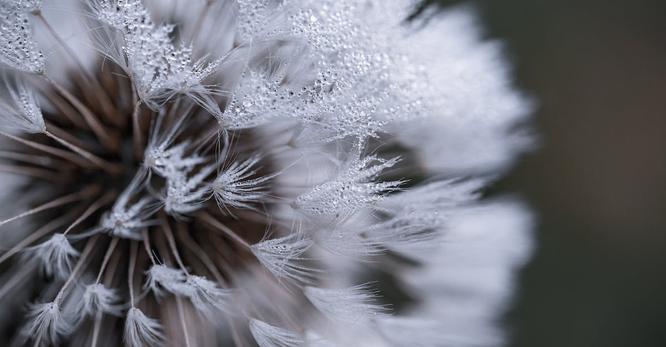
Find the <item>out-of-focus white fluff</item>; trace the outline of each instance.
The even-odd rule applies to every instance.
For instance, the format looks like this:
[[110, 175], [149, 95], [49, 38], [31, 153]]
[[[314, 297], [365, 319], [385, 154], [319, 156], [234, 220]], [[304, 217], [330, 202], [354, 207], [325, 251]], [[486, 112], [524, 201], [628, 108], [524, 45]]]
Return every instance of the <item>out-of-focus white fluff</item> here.
[[250, 330], [255, 340], [260, 347], [297, 347], [303, 345], [303, 340], [296, 334], [288, 330], [276, 327], [256, 319], [249, 322]]
[[[504, 334], [497, 321], [505, 311], [514, 288], [515, 271], [523, 265], [531, 253], [533, 240], [531, 234], [534, 222], [531, 214], [525, 205], [516, 200], [500, 199], [468, 210], [453, 216], [449, 222], [449, 229], [452, 240], [441, 245], [438, 249], [428, 252], [415, 252], [412, 256], [425, 264], [421, 269], [403, 273], [410, 288], [423, 301], [412, 315], [421, 319], [429, 319], [437, 323], [437, 331], [441, 332], [451, 344], [463, 346], [499, 346], [504, 340]], [[411, 329], [405, 329], [404, 333], [408, 334]]]
[[414, 119], [396, 126], [395, 130], [401, 141], [420, 154], [422, 165], [433, 170], [450, 173], [487, 172], [505, 167], [515, 159], [517, 153], [527, 148], [531, 139], [524, 134], [511, 134], [513, 127], [528, 116], [533, 107], [532, 102], [511, 86], [510, 67], [505, 62], [500, 42], [482, 41], [480, 27], [475, 18], [475, 14], [470, 8], [462, 7], [433, 15], [423, 28], [416, 28], [395, 43], [402, 51], [411, 52], [411, 58], [420, 63], [427, 72], [429, 87], [423, 99], [431, 113], [428, 117]]

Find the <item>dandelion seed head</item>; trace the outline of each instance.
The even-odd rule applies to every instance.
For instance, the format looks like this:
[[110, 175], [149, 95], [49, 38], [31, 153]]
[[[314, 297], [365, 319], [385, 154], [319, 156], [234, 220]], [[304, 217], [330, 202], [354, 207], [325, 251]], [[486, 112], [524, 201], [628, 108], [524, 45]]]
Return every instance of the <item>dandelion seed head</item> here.
[[[38, 0], [0, 1], [0, 62], [3, 66], [0, 101], [0, 136], [7, 145], [0, 154], [0, 171], [21, 176], [23, 184], [0, 198], [7, 206], [28, 206], [21, 212], [0, 220], [0, 231], [13, 234], [1, 256], [4, 298], [14, 298], [21, 289], [39, 294], [40, 302], [19, 318], [32, 345], [95, 344], [138, 346], [228, 346], [257, 344], [262, 347], [357, 345], [390, 345], [441, 346], [465, 341], [481, 347], [502, 339], [494, 322], [451, 311], [449, 287], [471, 297], [476, 317], [494, 317], [508, 296], [508, 276], [528, 251], [527, 223], [514, 222], [517, 211], [507, 210], [496, 227], [476, 217], [492, 209], [478, 202], [491, 174], [525, 145], [509, 131], [530, 107], [510, 86], [497, 47], [482, 42], [467, 10], [454, 10], [433, 24], [406, 21], [416, 3], [411, 0], [276, 0], [172, 1], [112, 0], [64, 1], [53, 7]], [[55, 8], [86, 23], [85, 29], [63, 38]], [[380, 295], [386, 288], [410, 300], [392, 314], [390, 297]], [[55, 47], [41, 47], [32, 36], [38, 25]], [[493, 255], [487, 271], [475, 268], [480, 253]], [[476, 243], [484, 230], [494, 230], [498, 238]], [[94, 57], [78, 51], [90, 42], [96, 47]], [[453, 315], [474, 329], [461, 329]], [[360, 286], [367, 278], [381, 278], [379, 282]], [[57, 60], [41, 51], [63, 53]]]

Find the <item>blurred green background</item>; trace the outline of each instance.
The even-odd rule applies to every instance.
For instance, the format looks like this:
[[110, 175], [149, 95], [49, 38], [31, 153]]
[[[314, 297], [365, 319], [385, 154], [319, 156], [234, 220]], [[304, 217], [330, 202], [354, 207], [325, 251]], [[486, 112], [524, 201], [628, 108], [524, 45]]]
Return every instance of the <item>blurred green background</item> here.
[[[506, 323], [512, 335], [510, 347], [639, 347], [666, 346], [666, 127], [666, 0], [580, 0], [479, 0], [471, 2], [481, 13], [488, 38], [504, 40], [509, 58], [515, 67], [516, 84], [539, 100], [533, 126], [541, 140], [540, 149], [526, 156], [496, 188], [501, 192], [519, 192], [530, 202], [538, 215], [537, 248], [534, 258], [520, 275], [519, 291]], [[464, 1], [429, 1], [446, 6]]]

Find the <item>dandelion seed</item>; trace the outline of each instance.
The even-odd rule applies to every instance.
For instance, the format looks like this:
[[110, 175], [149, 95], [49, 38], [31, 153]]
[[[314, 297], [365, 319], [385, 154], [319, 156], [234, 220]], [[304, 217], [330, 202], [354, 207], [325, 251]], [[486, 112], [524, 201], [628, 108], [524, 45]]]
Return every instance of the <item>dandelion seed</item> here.
[[57, 278], [66, 279], [71, 271], [73, 259], [79, 256], [79, 252], [73, 248], [67, 239], [63, 234], [56, 233], [47, 241], [39, 245], [25, 249], [26, 251], [37, 256], [40, 260], [45, 273], [48, 276], [56, 276]]
[[251, 178], [257, 174], [256, 167], [260, 159], [259, 157], [253, 157], [241, 162], [235, 162], [219, 174], [212, 185], [212, 189], [215, 195], [219, 207], [230, 206], [234, 208], [241, 208], [252, 209], [252, 204], [260, 202], [266, 197], [265, 184], [275, 176], [266, 176], [255, 178]]
[[266, 240], [251, 246], [252, 251], [262, 265], [265, 267], [278, 278], [289, 279], [304, 283], [308, 282], [312, 269], [304, 265], [298, 263], [304, 260], [302, 256], [312, 244], [311, 241], [304, 239], [296, 233], [291, 235], [280, 238]]
[[3, 76], [4, 84], [4, 88], [2, 88], [2, 96], [0, 99], [0, 128], [4, 131], [9, 131], [18, 130], [30, 133], [42, 133], [46, 131], [45, 123], [34, 92], [30, 90], [25, 81], [15, 76], [10, 76], [6, 74]]
[[184, 283], [186, 279], [186, 275], [182, 270], [171, 268], [165, 265], [153, 265], [150, 269], [147, 274], [148, 275], [146, 285], [145, 283], [145, 288], [153, 291], [158, 296], [164, 296], [163, 288], [172, 293], [178, 293], [180, 290], [180, 285]]
[[49, 302], [51, 303], [35, 304], [30, 307], [28, 318], [30, 322], [23, 333], [36, 341], [35, 345], [39, 345], [58, 344], [60, 337], [69, 333], [73, 328], [61, 311], [60, 305], [56, 302]]
[[146, 316], [142, 311], [137, 308], [133, 307], [128, 310], [125, 326], [124, 340], [127, 345], [132, 347], [151, 346], [160, 346], [164, 338], [162, 331], [161, 325], [155, 320]]
[[214, 165], [201, 168], [197, 173], [190, 177], [186, 177], [185, 173], [176, 174], [168, 178], [166, 196], [164, 199], [165, 209], [166, 213], [180, 215], [190, 213], [200, 208], [203, 202], [209, 197], [211, 189], [209, 185], [203, 182], [214, 170]]
[[340, 289], [329, 289], [310, 287], [305, 288], [304, 293], [310, 302], [329, 319], [343, 323], [352, 324], [366, 324], [371, 321], [386, 314], [387, 308], [373, 302], [377, 299], [377, 294], [371, 290], [368, 285], [359, 285], [357, 286]]
[[300, 210], [316, 216], [331, 216], [343, 218], [360, 208], [367, 207], [380, 200], [384, 193], [394, 190], [402, 183], [398, 181], [380, 182], [370, 182], [383, 170], [391, 167], [397, 163], [399, 159], [383, 160], [374, 156], [370, 156], [365, 158], [354, 160], [347, 164], [336, 178], [323, 184], [316, 186], [310, 191], [301, 195], [295, 200], [294, 205]]
[[93, 8], [100, 21], [120, 31], [124, 39], [123, 56], [119, 57], [109, 53], [115, 62], [125, 66], [132, 76], [140, 97], [146, 104], [155, 109], [178, 94], [184, 94], [189, 96], [213, 114], [220, 114], [219, 108], [210, 95], [210, 91], [201, 82], [216, 70], [221, 60], [212, 61], [207, 63], [204, 58], [193, 62], [191, 47], [184, 47], [176, 48], [171, 42], [170, 35], [175, 27], [171, 25], [155, 25], [140, 0], [119, 1], [109, 0], [99, 0], [93, 2]]
[[259, 320], [253, 319], [249, 324], [252, 335], [257, 343], [261, 347], [294, 347], [301, 346], [304, 341], [298, 336], [292, 332], [284, 329], [273, 326]]
[[107, 313], [116, 316], [121, 316], [122, 308], [119, 304], [119, 297], [117, 293], [114, 289], [105, 287], [104, 285], [97, 283], [96, 284], [86, 285], [82, 300], [77, 311], [79, 316], [92, 315], [99, 313]]

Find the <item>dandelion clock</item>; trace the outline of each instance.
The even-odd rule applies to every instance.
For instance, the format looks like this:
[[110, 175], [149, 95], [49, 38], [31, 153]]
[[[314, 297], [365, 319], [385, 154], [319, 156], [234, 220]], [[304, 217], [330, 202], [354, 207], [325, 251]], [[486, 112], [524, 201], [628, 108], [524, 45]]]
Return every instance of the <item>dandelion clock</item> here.
[[480, 200], [484, 190], [530, 142], [513, 128], [531, 111], [528, 101], [512, 88], [498, 43], [482, 41], [471, 10], [460, 8], [407, 20], [419, 4], [409, 0], [144, 0], [0, 0], [0, 170], [3, 174], [0, 219], [0, 337], [4, 346], [249, 346], [272, 347], [317, 346], [502, 346], [505, 336], [498, 322], [511, 295], [512, 274], [530, 252], [530, 219], [525, 206], [514, 199]]

